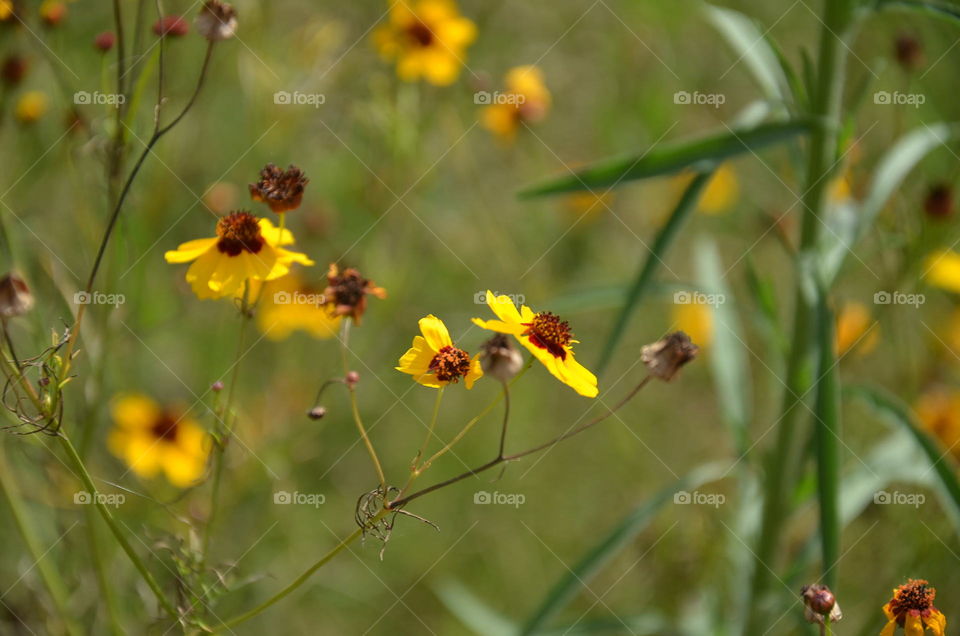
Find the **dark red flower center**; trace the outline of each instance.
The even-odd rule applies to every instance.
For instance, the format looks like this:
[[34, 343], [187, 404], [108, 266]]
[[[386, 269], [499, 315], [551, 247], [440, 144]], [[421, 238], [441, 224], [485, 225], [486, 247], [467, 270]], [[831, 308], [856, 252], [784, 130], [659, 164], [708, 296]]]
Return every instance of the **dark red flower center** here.
[[455, 347], [449, 345], [441, 348], [431, 361], [428, 367], [438, 380], [448, 382], [458, 382], [459, 378], [465, 376], [470, 371], [471, 361], [468, 354], [464, 351]]
[[430, 28], [421, 21], [417, 20], [407, 28], [407, 33], [411, 40], [420, 46], [427, 47], [433, 43], [434, 39], [434, 35]]
[[176, 440], [178, 429], [178, 419], [171, 414], [167, 413], [162, 413], [154, 423], [151, 428], [151, 434], [159, 441], [172, 442]]
[[531, 343], [538, 347], [546, 350], [555, 357], [565, 361], [567, 354], [566, 347], [570, 344], [573, 335], [570, 330], [569, 325], [566, 321], [561, 321], [558, 316], [550, 312], [544, 312], [536, 315], [531, 323], [522, 323], [527, 329], [522, 335], [527, 335]]
[[265, 242], [261, 234], [260, 226], [257, 218], [248, 212], [234, 212], [229, 215], [220, 219], [217, 224], [216, 232], [219, 239], [217, 246], [220, 252], [233, 256], [238, 256], [244, 251], [256, 254], [261, 250]]

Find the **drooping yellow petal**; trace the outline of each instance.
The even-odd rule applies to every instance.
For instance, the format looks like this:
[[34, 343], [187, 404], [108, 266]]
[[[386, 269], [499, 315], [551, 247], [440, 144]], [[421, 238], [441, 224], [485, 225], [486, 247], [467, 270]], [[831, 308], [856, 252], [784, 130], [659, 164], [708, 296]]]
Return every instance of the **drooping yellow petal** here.
[[451, 346], [453, 344], [448, 331], [442, 320], [431, 314], [419, 320], [419, 327], [430, 348], [437, 352], [445, 346]]
[[214, 249], [218, 241], [218, 238], [205, 238], [189, 241], [178, 246], [176, 250], [167, 251], [164, 256], [167, 263], [184, 263], [192, 261], [199, 257], [209, 250]]
[[927, 627], [933, 632], [935, 636], [945, 636], [946, 628], [946, 619], [945, 615], [938, 611], [934, 610], [931, 614], [930, 618], [927, 621]]
[[905, 636], [923, 636], [924, 628], [922, 622], [921, 617], [908, 612], [905, 617], [904, 624], [904, 632]]
[[471, 361], [470, 368], [464, 379], [465, 385], [468, 390], [472, 389], [473, 386], [476, 381], [483, 376], [483, 373], [478, 353]]
[[895, 619], [889, 621], [884, 627], [881, 632], [879, 636], [894, 636], [896, 630], [897, 624]]

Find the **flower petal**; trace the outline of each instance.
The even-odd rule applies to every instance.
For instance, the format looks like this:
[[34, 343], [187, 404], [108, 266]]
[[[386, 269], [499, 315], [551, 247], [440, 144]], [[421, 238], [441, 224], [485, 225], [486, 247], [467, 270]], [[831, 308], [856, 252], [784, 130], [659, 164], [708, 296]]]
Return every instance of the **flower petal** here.
[[430, 347], [436, 352], [446, 346], [451, 346], [453, 344], [448, 331], [442, 320], [431, 314], [419, 320], [419, 326], [422, 333]]
[[167, 263], [185, 263], [195, 260], [209, 250], [215, 248], [218, 238], [205, 238], [189, 241], [178, 246], [176, 250], [167, 251], [164, 256]]
[[517, 323], [522, 322], [520, 313], [509, 296], [504, 295], [496, 296], [488, 289], [486, 295], [487, 303], [490, 308], [499, 319], [508, 323]]
[[396, 370], [412, 375], [417, 376], [423, 375], [429, 373], [429, 366], [437, 352], [432, 350], [426, 340], [421, 336], [416, 336], [413, 340], [412, 346], [399, 360]]

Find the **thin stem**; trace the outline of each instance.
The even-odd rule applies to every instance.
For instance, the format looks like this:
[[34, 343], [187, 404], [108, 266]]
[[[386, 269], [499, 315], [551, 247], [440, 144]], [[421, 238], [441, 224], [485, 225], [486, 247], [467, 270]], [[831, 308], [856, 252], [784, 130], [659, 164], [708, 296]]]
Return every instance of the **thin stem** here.
[[90, 560], [93, 564], [98, 586], [106, 608], [111, 631], [116, 636], [121, 636], [125, 634], [118, 617], [115, 596], [110, 586], [110, 580], [106, 572], [104, 560], [101, 553], [99, 536], [96, 528], [97, 514], [93, 509], [87, 506], [85, 511], [87, 520], [88, 545], [90, 550]]
[[[352, 415], [359, 434], [373, 463], [381, 488], [386, 492], [387, 485], [384, 471], [375, 449], [363, 424], [359, 411], [355, 385], [348, 383], [347, 386], [349, 393]], [[342, 319], [340, 340], [342, 362], [344, 377], [349, 373], [348, 348], [350, 328], [350, 320], [346, 317]]]
[[505, 382], [502, 382], [503, 393], [505, 406], [505, 410], [499, 445], [498, 457], [502, 458], [504, 456], [505, 444], [510, 413], [509, 383]]
[[416, 472], [418, 469], [418, 463], [425, 452], [429, 442], [434, 433], [439, 414], [442, 399], [445, 387], [440, 387], [437, 391], [435, 402], [431, 418], [426, 435], [413, 460], [411, 467], [411, 472]]
[[815, 438], [822, 559], [821, 565], [825, 584], [835, 589], [837, 584], [837, 565], [840, 555], [842, 525], [839, 509], [840, 459], [840, 391], [838, 373], [834, 352], [834, 316], [829, 307], [826, 292], [821, 290], [818, 306], [818, 328], [820, 359], [818, 374], [816, 408]]

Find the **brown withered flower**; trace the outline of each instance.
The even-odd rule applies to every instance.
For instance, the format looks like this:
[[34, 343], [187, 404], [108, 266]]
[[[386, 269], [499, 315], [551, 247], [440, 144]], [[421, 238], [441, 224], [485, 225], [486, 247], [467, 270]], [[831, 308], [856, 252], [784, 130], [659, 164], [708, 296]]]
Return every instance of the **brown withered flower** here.
[[291, 164], [285, 171], [272, 163], [268, 163], [260, 172], [259, 182], [248, 185], [251, 197], [254, 201], [266, 203], [272, 211], [279, 214], [296, 209], [301, 205], [304, 190], [309, 181], [301, 169]]
[[936, 636], [945, 636], [946, 616], [933, 605], [937, 591], [924, 579], [908, 579], [906, 583], [899, 586], [893, 590], [893, 597], [882, 608], [888, 622], [881, 632], [881, 636], [893, 636], [898, 626], [903, 628], [906, 635], [922, 634], [929, 630]]
[[805, 585], [801, 590], [801, 596], [805, 607], [804, 616], [807, 622], [823, 625], [828, 618], [831, 623], [839, 622], [843, 616], [833, 593], [826, 585], [818, 584]]
[[221, 41], [231, 38], [235, 35], [238, 24], [236, 11], [232, 5], [216, 0], [207, 0], [202, 8], [195, 21], [195, 26], [200, 35], [212, 42]]
[[22, 315], [28, 312], [34, 305], [34, 298], [25, 281], [18, 275], [14, 273], [9, 273], [0, 278], [0, 317], [6, 319]]
[[376, 286], [374, 282], [362, 276], [356, 268], [346, 268], [341, 272], [336, 264], [330, 264], [327, 275], [328, 285], [323, 293], [326, 304], [334, 314], [340, 316], [351, 317], [355, 324], [359, 325], [366, 308], [367, 296], [372, 295], [381, 299], [386, 298], [386, 292], [383, 288]]
[[651, 375], [665, 381], [671, 381], [683, 366], [694, 359], [700, 350], [683, 331], [678, 331], [671, 334], [657, 342], [643, 346], [641, 352], [641, 360], [647, 367]]
[[924, 210], [929, 217], [938, 218], [945, 218], [952, 214], [954, 205], [952, 189], [950, 185], [945, 183], [938, 183], [930, 187], [924, 201]]
[[521, 354], [513, 344], [511, 339], [507, 335], [498, 333], [484, 343], [481, 348], [481, 366], [484, 373], [502, 382], [506, 382], [513, 378], [521, 370], [523, 363], [523, 358]]

